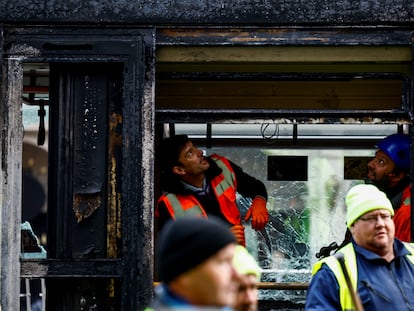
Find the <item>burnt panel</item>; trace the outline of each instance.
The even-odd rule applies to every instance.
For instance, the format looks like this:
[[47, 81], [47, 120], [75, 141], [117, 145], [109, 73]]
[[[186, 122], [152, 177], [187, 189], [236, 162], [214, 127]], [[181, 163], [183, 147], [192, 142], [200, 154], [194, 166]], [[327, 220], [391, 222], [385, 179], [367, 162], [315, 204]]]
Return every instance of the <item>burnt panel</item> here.
[[74, 84], [76, 99], [74, 122], [74, 162], [75, 172], [73, 184], [75, 194], [87, 194], [98, 193], [102, 191], [105, 180], [105, 170], [107, 142], [107, 132], [108, 122], [107, 109], [109, 96], [108, 86], [110, 83], [104, 73], [91, 67], [92, 71], [83, 73], [76, 77]]
[[[108, 171], [109, 111], [119, 111], [122, 106], [121, 88], [122, 84], [123, 65], [118, 63], [79, 63], [63, 64], [51, 64], [51, 85], [54, 91], [58, 85], [59, 94], [51, 93], [52, 120], [59, 122], [59, 137], [54, 137], [57, 133], [53, 131], [52, 136], [60, 142], [59, 160], [52, 160], [53, 164], [62, 163], [54, 169], [59, 176], [58, 183], [66, 188], [64, 197], [72, 203], [65, 208], [65, 204], [61, 204], [62, 208], [57, 210], [57, 215], [62, 223], [56, 226], [56, 230], [62, 230], [62, 237], [53, 242], [57, 247], [57, 257], [90, 259], [97, 258], [105, 258], [107, 253], [107, 197]], [[52, 257], [54, 252], [52, 247]]]

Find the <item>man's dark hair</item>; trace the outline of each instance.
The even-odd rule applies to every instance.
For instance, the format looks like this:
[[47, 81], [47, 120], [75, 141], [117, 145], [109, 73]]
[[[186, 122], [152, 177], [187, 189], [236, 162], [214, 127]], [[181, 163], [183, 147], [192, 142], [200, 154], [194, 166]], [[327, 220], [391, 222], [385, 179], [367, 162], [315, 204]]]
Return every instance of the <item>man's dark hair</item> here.
[[189, 141], [188, 135], [176, 135], [164, 139], [159, 146], [157, 155], [159, 160], [160, 166], [163, 172], [168, 174], [171, 173], [173, 167], [180, 164], [178, 160], [180, 153]]

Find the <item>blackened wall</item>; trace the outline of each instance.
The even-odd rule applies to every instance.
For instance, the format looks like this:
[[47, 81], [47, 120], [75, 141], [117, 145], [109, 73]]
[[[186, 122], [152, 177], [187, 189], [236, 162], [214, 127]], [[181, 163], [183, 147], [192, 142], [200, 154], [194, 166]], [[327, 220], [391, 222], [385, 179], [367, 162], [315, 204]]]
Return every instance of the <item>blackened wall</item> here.
[[284, 25], [329, 24], [356, 25], [409, 24], [414, 27], [414, 1], [400, 0], [342, 0], [338, 1], [330, 0], [224, 0], [220, 1], [208, 0], [143, 0], [139, 1], [123, 0], [23, 0], [16, 1], [0, 0], [0, 21], [8, 23], [72, 23], [99, 23], [168, 24], [178, 25], [193, 24], [217, 24]]

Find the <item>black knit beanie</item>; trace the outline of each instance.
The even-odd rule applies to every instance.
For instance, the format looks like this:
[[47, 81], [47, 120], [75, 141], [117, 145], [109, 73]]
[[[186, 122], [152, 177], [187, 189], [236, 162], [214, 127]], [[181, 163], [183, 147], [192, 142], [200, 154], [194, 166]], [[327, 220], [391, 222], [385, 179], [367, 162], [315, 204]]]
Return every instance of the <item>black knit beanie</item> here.
[[166, 223], [160, 234], [157, 247], [157, 253], [158, 271], [160, 280], [167, 283], [183, 273], [198, 265], [210, 257], [229, 244], [236, 243], [235, 237], [226, 223], [215, 217], [210, 216], [210, 218], [188, 217], [180, 218], [174, 221], [172, 220]]

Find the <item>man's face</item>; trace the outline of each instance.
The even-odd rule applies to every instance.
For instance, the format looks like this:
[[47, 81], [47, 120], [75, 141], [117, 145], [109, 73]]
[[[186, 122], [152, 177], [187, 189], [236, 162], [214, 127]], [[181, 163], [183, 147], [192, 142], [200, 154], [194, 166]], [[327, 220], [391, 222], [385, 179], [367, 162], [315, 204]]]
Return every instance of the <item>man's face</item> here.
[[388, 189], [391, 183], [390, 177], [393, 172], [395, 168], [395, 165], [391, 158], [389, 158], [383, 151], [379, 150], [376, 153], [374, 158], [368, 163], [367, 168], [368, 169], [367, 176], [371, 181], [381, 189]]
[[393, 253], [393, 243], [395, 231], [394, 223], [391, 215], [389, 211], [384, 209], [380, 209], [369, 212], [358, 218], [350, 228], [353, 238], [358, 245], [371, 251], [381, 256], [385, 256]]
[[187, 283], [191, 289], [191, 303], [196, 305], [205, 306], [218, 306], [216, 307], [230, 306], [234, 305], [240, 276], [236, 271], [233, 265], [233, 256], [234, 258], [236, 244], [230, 244], [222, 249], [202, 263], [186, 273]]
[[246, 275], [240, 275], [240, 283], [237, 294], [236, 299], [236, 303], [234, 307], [235, 311], [256, 311], [258, 307], [258, 295], [257, 280], [256, 276], [252, 274]]
[[178, 160], [181, 164], [180, 166], [181, 172], [190, 175], [196, 175], [203, 174], [210, 166], [208, 162], [203, 155], [202, 150], [196, 148], [190, 140], [183, 149], [180, 154]]

